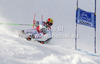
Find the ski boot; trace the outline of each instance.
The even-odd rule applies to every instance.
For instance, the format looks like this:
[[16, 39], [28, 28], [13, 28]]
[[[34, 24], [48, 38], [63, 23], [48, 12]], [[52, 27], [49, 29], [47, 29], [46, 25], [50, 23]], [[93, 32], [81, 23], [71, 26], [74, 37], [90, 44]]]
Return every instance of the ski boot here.
[[29, 35], [26, 39], [26, 40], [31, 41], [31, 37], [33, 36]]

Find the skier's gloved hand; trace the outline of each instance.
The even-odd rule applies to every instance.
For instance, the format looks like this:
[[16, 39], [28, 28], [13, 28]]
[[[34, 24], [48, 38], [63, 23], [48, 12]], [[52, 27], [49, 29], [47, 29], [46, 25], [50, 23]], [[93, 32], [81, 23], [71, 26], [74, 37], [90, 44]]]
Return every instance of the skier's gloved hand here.
[[47, 33], [47, 30], [44, 28], [43, 28], [40, 30], [44, 33]]
[[36, 27], [40, 26], [39, 25], [39, 21], [36, 21], [35, 24]]

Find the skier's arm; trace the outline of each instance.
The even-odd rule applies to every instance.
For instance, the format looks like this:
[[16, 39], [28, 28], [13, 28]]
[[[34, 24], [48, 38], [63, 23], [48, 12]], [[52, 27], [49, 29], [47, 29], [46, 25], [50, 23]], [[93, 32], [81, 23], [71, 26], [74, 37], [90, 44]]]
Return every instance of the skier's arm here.
[[52, 30], [51, 29], [49, 30], [44, 29], [46, 28], [42, 28], [41, 31], [49, 36], [47, 37], [50, 38], [52, 37]]

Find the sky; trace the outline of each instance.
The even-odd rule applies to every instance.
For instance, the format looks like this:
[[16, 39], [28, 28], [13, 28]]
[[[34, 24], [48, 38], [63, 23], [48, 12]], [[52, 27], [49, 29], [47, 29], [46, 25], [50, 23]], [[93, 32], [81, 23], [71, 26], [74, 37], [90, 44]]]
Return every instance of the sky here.
[[[41, 15], [43, 15], [44, 22], [48, 17], [49, 19], [49, 17], [53, 18], [54, 22], [53, 28], [54, 26], [57, 30], [59, 26], [63, 26], [63, 31], [55, 31], [52, 33], [57, 34], [71, 34], [69, 35], [75, 34], [75, 21], [76, 5], [76, 1], [78, 0], [0, 0], [0, 17], [7, 19], [9, 21], [0, 21], [0, 23], [15, 23], [28, 24], [32, 24], [33, 19], [34, 15], [35, 12], [36, 14], [36, 20], [41, 20]], [[90, 49], [88, 50], [93, 52], [93, 46], [94, 40], [93, 42], [94, 36], [94, 29], [86, 26], [80, 25], [78, 25], [78, 37], [79, 35], [78, 42], [78, 48], [85, 50]], [[87, 11], [94, 12], [94, 0], [79, 0], [79, 7]], [[100, 47], [99, 49], [100, 43], [99, 44], [100, 40], [100, 33], [99, 35], [100, 31], [99, 29], [100, 27], [100, 21], [99, 23], [100, 12], [99, 12], [100, 10], [99, 5], [100, 7], [99, 0], [97, 0], [97, 51], [100, 51]], [[60, 39], [62, 40], [56, 39], [61, 43], [57, 43], [59, 44], [63, 43], [61, 44], [64, 46], [63, 42], [64, 43], [68, 43], [68, 45], [65, 45], [66, 46], [73, 46], [74, 49], [74, 38], [71, 39]], [[21, 29], [19, 30], [23, 29], [27, 29], [22, 27], [18, 28], [14, 27], [16, 26], [10, 26], [11, 28], [16, 30]]]

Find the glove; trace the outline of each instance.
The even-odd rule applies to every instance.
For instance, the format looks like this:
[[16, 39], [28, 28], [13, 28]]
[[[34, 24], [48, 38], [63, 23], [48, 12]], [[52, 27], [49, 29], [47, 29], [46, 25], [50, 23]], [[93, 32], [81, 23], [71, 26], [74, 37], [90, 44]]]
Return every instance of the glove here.
[[45, 28], [43, 28], [40, 30], [44, 33], [48, 33], [47, 32]]

